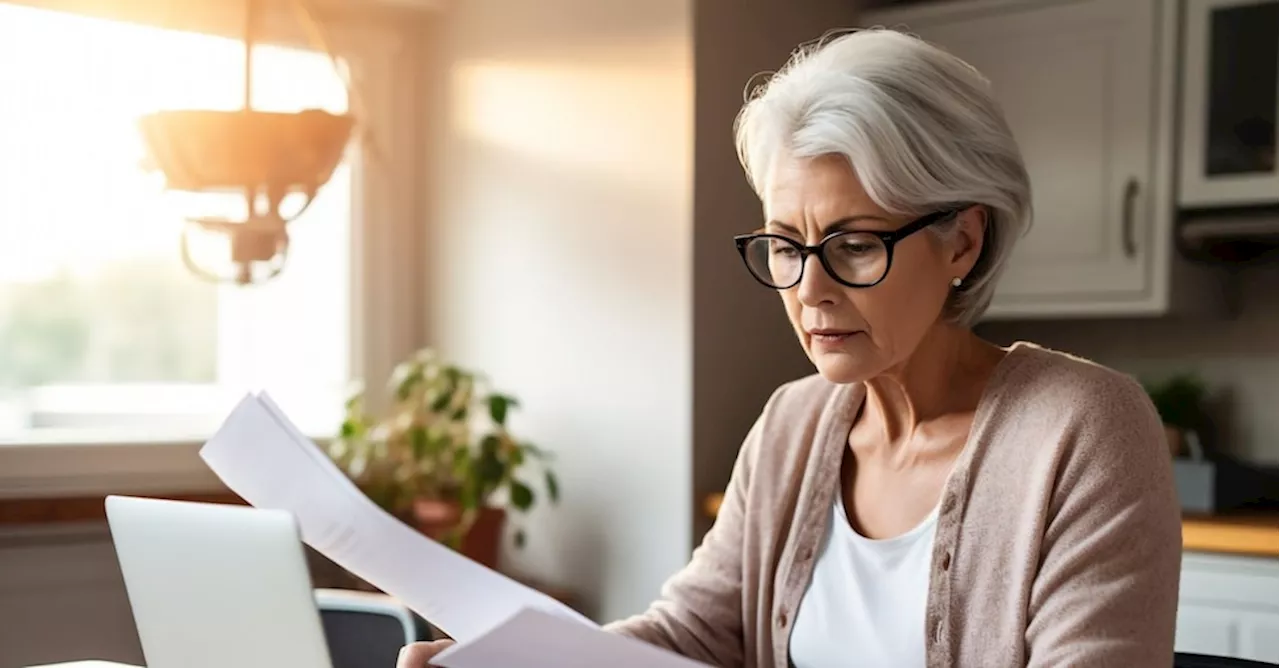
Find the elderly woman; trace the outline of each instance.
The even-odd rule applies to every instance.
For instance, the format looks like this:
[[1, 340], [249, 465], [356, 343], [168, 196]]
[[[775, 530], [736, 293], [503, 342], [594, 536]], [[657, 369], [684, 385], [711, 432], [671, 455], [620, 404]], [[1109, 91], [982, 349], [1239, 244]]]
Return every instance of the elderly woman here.
[[[1031, 217], [1029, 179], [1018, 149], [984, 78], [965, 63], [915, 38], [892, 31], [856, 31], [802, 50], [745, 105], [736, 125], [740, 157], [764, 207], [764, 227], [734, 240], [754, 279], [777, 291], [796, 335], [819, 373], [778, 388], [744, 441], [715, 526], [647, 612], [606, 627], [713, 665], [804, 668], [946, 666], [1171, 666], [1181, 547], [1179, 516], [1161, 424], [1144, 392], [1131, 378], [1084, 360], [1025, 343], [1005, 349], [979, 339], [970, 329], [990, 301], [1002, 269]], [[439, 647], [425, 644], [405, 650], [401, 666], [422, 666]]]

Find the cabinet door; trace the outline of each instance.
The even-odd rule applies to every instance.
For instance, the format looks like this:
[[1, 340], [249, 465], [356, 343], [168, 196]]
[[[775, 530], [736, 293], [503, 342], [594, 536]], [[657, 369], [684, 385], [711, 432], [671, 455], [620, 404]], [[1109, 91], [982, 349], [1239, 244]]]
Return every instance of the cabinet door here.
[[1256, 611], [1244, 606], [1230, 607], [1189, 603], [1182, 603], [1178, 609], [1175, 649], [1180, 652], [1246, 659], [1276, 663], [1280, 654], [1277, 628], [1280, 623], [1280, 614]]
[[1277, 628], [1280, 623], [1280, 607], [1276, 592], [1280, 584], [1280, 571], [1274, 558], [1249, 557], [1185, 552], [1181, 571], [1175, 647], [1177, 651], [1265, 661], [1275, 663], [1280, 652]]
[[1280, 615], [1273, 613], [1251, 612], [1242, 615], [1241, 646], [1239, 657], [1272, 663], [1280, 663]]
[[1230, 609], [1182, 603], [1178, 609], [1176, 626], [1175, 649], [1178, 652], [1225, 657], [1234, 657], [1238, 655], [1239, 626], [1236, 612]]
[[989, 79], [1024, 155], [1033, 187], [1034, 222], [1028, 235], [1021, 239], [991, 307], [992, 316], [1064, 313], [1056, 304], [1074, 303], [1073, 309], [1107, 311], [1106, 302], [1141, 300], [1151, 289], [1153, 142], [1157, 16], [1155, 0], [1076, 0], [1063, 2], [999, 2], [947, 3], [873, 17], [863, 24], [900, 26], [968, 61]]

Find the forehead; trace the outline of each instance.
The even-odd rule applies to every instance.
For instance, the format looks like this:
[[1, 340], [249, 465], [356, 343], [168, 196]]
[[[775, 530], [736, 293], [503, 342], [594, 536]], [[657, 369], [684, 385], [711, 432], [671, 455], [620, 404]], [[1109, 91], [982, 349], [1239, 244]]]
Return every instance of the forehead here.
[[853, 215], [881, 215], [885, 213], [867, 194], [847, 160], [840, 156], [823, 156], [815, 158], [793, 158], [784, 154], [779, 156], [771, 166], [765, 192], [762, 198], [767, 220], [791, 223], [799, 223], [809, 219], [817, 222]]

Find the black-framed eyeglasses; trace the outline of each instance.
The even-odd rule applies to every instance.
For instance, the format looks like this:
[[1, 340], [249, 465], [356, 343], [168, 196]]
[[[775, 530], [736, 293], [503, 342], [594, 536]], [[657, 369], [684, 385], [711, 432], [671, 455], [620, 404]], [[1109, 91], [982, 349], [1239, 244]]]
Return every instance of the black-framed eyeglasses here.
[[737, 248], [752, 276], [765, 286], [779, 290], [789, 289], [800, 283], [809, 255], [816, 255], [829, 275], [842, 285], [853, 288], [871, 287], [883, 281], [891, 268], [894, 246], [905, 238], [936, 223], [948, 220], [964, 209], [958, 208], [929, 213], [892, 232], [848, 230], [832, 233], [816, 245], [806, 245], [787, 236], [765, 233], [739, 235], [734, 237]]

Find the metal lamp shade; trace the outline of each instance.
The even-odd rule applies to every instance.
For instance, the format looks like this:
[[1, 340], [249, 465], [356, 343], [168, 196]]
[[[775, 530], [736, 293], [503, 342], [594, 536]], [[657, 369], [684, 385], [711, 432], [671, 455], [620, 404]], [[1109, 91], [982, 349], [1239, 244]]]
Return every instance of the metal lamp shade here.
[[[248, 212], [243, 221], [191, 216], [182, 236], [182, 260], [189, 270], [208, 281], [249, 284], [271, 279], [283, 269], [289, 242], [286, 226], [290, 221], [279, 212], [280, 203], [291, 193], [303, 193], [305, 201], [292, 219], [304, 212], [339, 164], [354, 127], [353, 117], [314, 110], [291, 113], [267, 112], [248, 109], [233, 111], [197, 110], [162, 111], [144, 116], [139, 122], [150, 160], [164, 173], [168, 189], [203, 193], [230, 192], [244, 196]], [[193, 234], [212, 233], [227, 238], [229, 255], [209, 261], [199, 259], [192, 251]]]
[[354, 121], [350, 115], [337, 115], [318, 110], [308, 110], [296, 113], [267, 112], [252, 110], [221, 111], [207, 110], [179, 110], [151, 113], [138, 121], [151, 160], [165, 175], [168, 188], [194, 192], [233, 191], [243, 192], [247, 188], [258, 189], [279, 196], [292, 192], [312, 194], [330, 179], [340, 161], [353, 129]]

